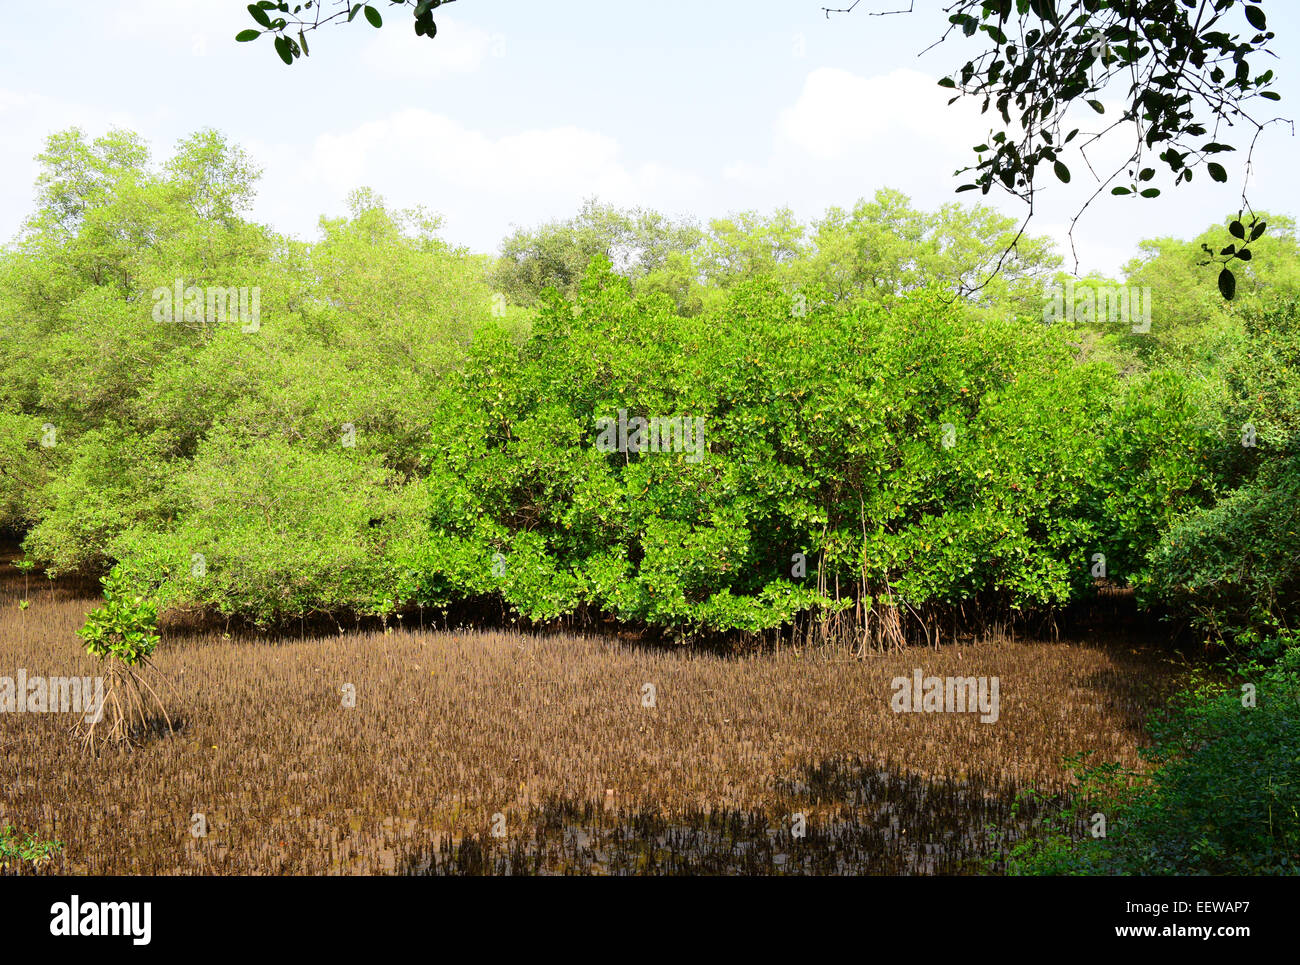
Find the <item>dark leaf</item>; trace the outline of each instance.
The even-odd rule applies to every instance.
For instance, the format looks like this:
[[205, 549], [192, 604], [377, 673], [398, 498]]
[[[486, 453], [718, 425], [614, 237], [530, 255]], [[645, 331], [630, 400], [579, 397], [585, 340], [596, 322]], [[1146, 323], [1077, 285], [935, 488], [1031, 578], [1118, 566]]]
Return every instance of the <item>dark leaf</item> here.
[[274, 45], [277, 52], [284, 63], [291, 65], [293, 61], [292, 49], [288, 40], [282, 36], [277, 36], [274, 41]]

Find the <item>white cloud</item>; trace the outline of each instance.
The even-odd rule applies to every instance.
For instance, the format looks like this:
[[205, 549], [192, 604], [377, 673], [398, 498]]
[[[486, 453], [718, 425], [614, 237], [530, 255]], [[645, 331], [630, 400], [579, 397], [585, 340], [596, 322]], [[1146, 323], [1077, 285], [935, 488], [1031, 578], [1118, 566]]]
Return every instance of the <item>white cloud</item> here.
[[386, 24], [365, 47], [362, 58], [367, 70], [391, 76], [425, 79], [451, 74], [475, 72], [490, 58], [505, 56], [505, 38], [499, 34], [492, 34], [469, 24], [439, 17], [436, 21], [438, 29], [435, 41], [415, 37], [408, 24]]
[[[287, 146], [257, 143], [248, 145], [266, 170], [258, 207], [259, 216], [285, 230], [309, 233], [317, 213], [339, 214], [348, 192], [360, 186], [372, 187], [394, 208], [421, 203], [446, 216], [448, 237], [481, 250], [492, 250], [512, 225], [572, 215], [584, 198], [594, 195], [615, 204], [690, 208], [704, 193], [701, 178], [656, 161], [628, 162], [614, 137], [573, 126], [526, 131], [496, 137], [446, 116], [414, 107], [342, 132], [319, 135], [306, 155]], [[301, 214], [314, 211], [310, 225]], [[287, 220], [290, 210], [300, 214]]]
[[[748, 207], [765, 209], [788, 202], [801, 217], [816, 217], [830, 204], [844, 206], [885, 186], [906, 192], [919, 207], [932, 209], [950, 201], [989, 205], [1021, 222], [1029, 210], [1022, 202], [1003, 192], [953, 194], [964, 178], [952, 176], [977, 160], [971, 147], [987, 140], [991, 129], [1001, 129], [1001, 117], [981, 115], [972, 97], [947, 104], [953, 93], [937, 86], [937, 78], [904, 67], [871, 78], [824, 66], [810, 72], [796, 98], [774, 118], [771, 153], [765, 158], [739, 158], [722, 168], [721, 181]], [[1049, 171], [1038, 179], [1034, 217], [1027, 229], [1030, 234], [1051, 236], [1070, 270], [1077, 250], [1080, 272], [1095, 269], [1113, 273], [1135, 253], [1138, 240], [1153, 234], [1152, 224], [1168, 225], [1163, 232], [1195, 233], [1224, 206], [1225, 193], [1206, 178], [1174, 188], [1163, 172], [1152, 184], [1165, 190], [1154, 200], [1112, 197], [1106, 186], [1076, 225], [1071, 251], [1070, 220], [1116, 168], [1123, 169], [1133, 146], [1132, 131], [1117, 130], [1086, 150], [1087, 163], [1077, 150], [1088, 142], [1088, 134], [1105, 128], [1122, 110], [1120, 102], [1107, 100], [1104, 116], [1077, 104], [1067, 118], [1067, 127], [1077, 125], [1082, 132], [1063, 156], [1073, 175], [1069, 184], [1061, 184]], [[1129, 184], [1126, 173], [1111, 184]]]
[[989, 124], [972, 104], [946, 105], [950, 94], [937, 86], [936, 78], [911, 69], [899, 69], [874, 77], [863, 77], [838, 68], [823, 67], [811, 70], [794, 100], [773, 117], [771, 150], [767, 157], [738, 158], [721, 169], [721, 181], [742, 207], [764, 209], [789, 204], [801, 218], [819, 217], [829, 205], [846, 206], [887, 186], [907, 193], [919, 207], [932, 208], [953, 200], [954, 170], [975, 161], [971, 148], [988, 137]]
[[861, 153], [866, 149], [915, 151], [918, 143], [925, 143], [957, 155], [970, 150], [988, 128], [987, 122], [981, 124], [978, 113], [960, 102], [948, 108], [946, 103], [951, 94], [938, 86], [935, 78], [913, 70], [901, 69], [867, 79], [837, 68], [818, 68], [809, 74], [797, 102], [778, 116], [777, 133], [784, 143], [822, 161], [836, 161]]
[[458, 188], [513, 193], [566, 190], [585, 184], [597, 193], [626, 186], [634, 176], [619, 163], [617, 143], [608, 136], [572, 127], [525, 132], [494, 138], [446, 116], [419, 109], [407, 109], [383, 120], [368, 122], [346, 133], [322, 135], [315, 140], [312, 166], [329, 186], [341, 190], [376, 177], [442, 182]]
[[795, 100], [774, 117], [771, 153], [766, 159], [742, 158], [722, 167], [722, 180], [734, 189], [757, 196], [779, 194], [802, 215], [818, 214], [829, 204], [849, 204], [854, 198], [871, 196], [881, 186], [904, 190], [921, 206], [933, 206], [953, 199], [953, 171], [975, 161], [971, 148], [988, 136], [989, 124], [972, 104], [946, 105], [950, 94], [938, 86], [935, 78], [908, 68], [873, 77], [862, 77], [841, 69], [825, 67], [811, 70]]

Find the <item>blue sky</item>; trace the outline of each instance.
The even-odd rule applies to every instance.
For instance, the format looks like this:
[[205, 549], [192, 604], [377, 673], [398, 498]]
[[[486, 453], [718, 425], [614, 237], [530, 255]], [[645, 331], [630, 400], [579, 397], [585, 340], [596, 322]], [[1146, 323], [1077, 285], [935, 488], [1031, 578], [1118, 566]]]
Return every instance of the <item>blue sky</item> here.
[[[936, 80], [959, 65], [972, 48], [959, 37], [919, 57], [946, 25], [939, 0], [918, 0], [911, 15], [871, 17], [867, 11], [896, 9], [899, 0], [865, 0], [852, 15], [825, 16], [817, 0], [626, 3], [585, 0], [458, 0], [437, 13], [439, 37], [432, 41], [413, 35], [407, 10], [393, 8], [382, 31], [361, 23], [308, 35], [313, 56], [289, 69], [274, 56], [268, 41], [236, 45], [232, 36], [252, 23], [240, 0], [45, 0], [39, 4], [4, 0], [6, 29], [0, 35], [0, 238], [12, 238], [31, 207], [36, 155], [48, 133], [77, 124], [92, 135], [120, 125], [142, 133], [161, 159], [183, 135], [213, 126], [246, 149], [264, 170], [254, 217], [299, 237], [313, 237], [319, 216], [342, 214], [351, 189], [370, 186], [396, 207], [421, 204], [444, 216], [447, 239], [490, 252], [512, 225], [571, 215], [587, 196], [706, 220], [735, 211], [789, 206], [806, 219], [891, 186], [928, 209], [955, 199], [953, 170], [968, 163], [990, 127], [972, 107], [948, 106]], [[1153, 201], [1100, 198], [1075, 231], [1080, 270], [1112, 271], [1134, 254], [1139, 239], [1160, 235], [1190, 237], [1240, 203], [1240, 167], [1225, 186], [1202, 178]], [[1261, 138], [1248, 196], [1255, 208], [1294, 215], [1300, 211], [1295, 169], [1296, 143], [1289, 126], [1275, 124]], [[1287, 115], [1300, 92], [1294, 71], [1299, 4], [1267, 0], [1283, 100], [1272, 113]], [[1073, 183], [1044, 191], [1031, 231], [1064, 240], [1069, 219], [1093, 188], [1077, 160]], [[1008, 214], [1023, 215], [1019, 202], [989, 197]]]

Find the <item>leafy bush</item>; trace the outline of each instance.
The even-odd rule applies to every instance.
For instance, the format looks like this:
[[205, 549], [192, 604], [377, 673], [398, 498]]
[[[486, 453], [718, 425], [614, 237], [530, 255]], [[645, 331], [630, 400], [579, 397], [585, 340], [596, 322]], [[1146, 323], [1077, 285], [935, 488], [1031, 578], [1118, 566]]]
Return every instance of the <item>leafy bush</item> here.
[[[1151, 725], [1155, 743], [1148, 753], [1154, 767], [1147, 775], [1132, 775], [1112, 765], [1083, 770], [1083, 786], [1048, 833], [1025, 842], [1010, 854], [1009, 871], [1028, 874], [1300, 874], [1300, 676], [1296, 673], [1300, 649], [1294, 649], [1288, 663], [1260, 677], [1253, 706], [1247, 706], [1241, 691], [1208, 684], [1184, 692]], [[1080, 832], [1080, 821], [1096, 809], [1107, 815], [1107, 836], [1098, 839]]]
[[1201, 404], [1217, 415], [1221, 438], [1202, 470], [1218, 497], [1174, 513], [1149, 551], [1149, 568], [1141, 590], [1148, 602], [1164, 605], [1210, 640], [1231, 642], [1264, 658], [1279, 656], [1278, 632], [1292, 626], [1300, 593], [1300, 307], [1293, 296], [1261, 299], [1204, 350], [1213, 357], [1192, 356], [1180, 363], [1206, 387]]
[[1210, 507], [1188, 513], [1173, 523], [1152, 555], [1151, 591], [1213, 639], [1229, 638], [1258, 650], [1258, 656], [1280, 656], [1276, 646], [1262, 652], [1255, 644], [1272, 638], [1293, 619], [1300, 601], [1300, 455], [1269, 464], [1258, 477]]
[[224, 616], [239, 615], [263, 624], [322, 611], [392, 613], [397, 583], [386, 556], [388, 543], [417, 524], [414, 501], [402, 499], [403, 490], [394, 473], [378, 465], [378, 458], [344, 446], [325, 452], [276, 438], [252, 440], [219, 429], [202, 444], [193, 463], [177, 482], [178, 519], [167, 528], [133, 528], [112, 545], [136, 591], [154, 597], [167, 610], [207, 610]]
[[115, 658], [128, 667], [137, 666], [147, 661], [159, 641], [156, 629], [158, 610], [157, 601], [136, 591], [120, 567], [115, 568], [101, 580], [104, 588], [104, 605], [88, 614], [85, 625], [77, 632], [86, 642], [86, 653], [101, 658]]
[[[1103, 458], [1111, 374], [1107, 368], [1076, 364], [1061, 335], [1037, 324], [977, 318], [938, 292], [915, 293], [891, 306], [847, 308], [805, 291], [808, 309], [770, 281], [739, 284], [722, 307], [684, 318], [664, 298], [634, 298], [627, 283], [594, 261], [575, 304], [552, 297], [523, 345], [485, 332], [475, 340], [461, 375], [447, 384], [432, 417], [425, 481], [431, 532], [399, 565], [416, 574], [412, 593], [428, 605], [497, 594], [524, 617], [541, 620], [591, 606], [619, 619], [684, 630], [759, 630], [784, 624], [800, 613], [858, 605], [887, 614], [970, 603], [1025, 608], [1062, 604], [1091, 589], [1088, 553], [1096, 547], [1103, 485], [1094, 468]], [[703, 419], [704, 452], [601, 452], [599, 420], [640, 417]], [[806, 559], [806, 575], [791, 563], [798, 553]]]
[[[274, 437], [323, 454], [337, 450], [344, 425], [356, 428], [357, 453], [405, 480], [419, 476], [425, 414], [443, 376], [455, 368], [475, 329], [497, 315], [484, 261], [437, 238], [438, 221], [421, 211], [389, 211], [371, 191], [353, 193], [348, 217], [324, 219], [314, 245], [279, 236], [245, 219], [257, 174], [239, 150], [209, 131], [185, 139], [167, 164], [155, 168], [138, 136], [120, 132], [90, 141], [73, 131], [51, 137], [43, 162], [38, 209], [21, 239], [0, 254], [0, 325], [7, 335], [0, 361], [0, 529], [24, 534], [27, 554], [53, 570], [102, 574], [145, 534], [166, 534], [187, 511], [185, 484], [197, 454], [220, 436], [242, 451], [246, 443]], [[236, 289], [259, 292], [257, 319], [231, 319], [221, 312], [159, 314], [155, 301], [180, 284], [186, 292]], [[496, 321], [517, 333], [523, 321], [517, 308]]]
[[103, 426], [63, 443], [69, 452], [67, 463], [45, 488], [50, 503], [39, 522], [29, 532], [23, 546], [30, 555], [43, 561], [48, 572], [54, 575], [65, 572], [101, 573], [113, 564], [112, 546], [121, 534], [133, 526], [154, 526], [175, 515], [173, 485], [180, 463], [167, 459], [156, 438], [146, 438], [117, 426]]
[[[87, 653], [107, 662], [107, 683], [91, 713], [79, 719], [75, 725], [83, 737], [83, 748], [94, 751], [106, 744], [122, 744], [141, 740], [151, 727], [151, 711], [156, 710], [170, 733], [174, 729], [162, 698], [150, 679], [163, 680], [150, 659], [159, 641], [156, 629], [159, 602], [137, 590], [120, 564], [101, 580], [104, 587], [104, 605], [89, 614], [85, 624], [77, 633], [86, 641]], [[108, 725], [103, 729], [99, 726], [107, 717]]]
[[17, 830], [11, 825], [0, 826], [0, 872], [9, 871], [14, 864], [29, 863], [33, 870], [37, 870], [53, 859], [54, 855], [63, 849], [63, 844], [56, 840], [41, 840], [29, 832], [19, 839]]
[[1226, 441], [1220, 424], [1201, 410], [1193, 379], [1180, 371], [1158, 369], [1131, 378], [1121, 386], [1108, 419], [1097, 477], [1105, 496], [1091, 512], [1099, 527], [1099, 543], [1104, 549], [1110, 574], [1126, 582], [1144, 586], [1150, 577], [1150, 556], [1173, 519], [1181, 512], [1193, 511], [1211, 502], [1215, 492], [1215, 477], [1208, 465]]

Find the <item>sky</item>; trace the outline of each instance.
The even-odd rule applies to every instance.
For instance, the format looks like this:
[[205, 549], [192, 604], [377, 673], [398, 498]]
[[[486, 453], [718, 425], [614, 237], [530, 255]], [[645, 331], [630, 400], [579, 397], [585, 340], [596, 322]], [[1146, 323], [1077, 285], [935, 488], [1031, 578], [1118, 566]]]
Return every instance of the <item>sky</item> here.
[[[387, 23], [378, 31], [361, 22], [308, 34], [311, 56], [286, 68], [265, 39], [241, 45], [232, 37], [253, 24], [241, 0], [0, 0], [5, 22], [0, 48], [0, 241], [14, 238], [32, 207], [37, 155], [50, 134], [76, 125], [92, 136], [120, 126], [144, 135], [159, 161], [187, 134], [214, 127], [245, 149], [262, 171], [253, 218], [299, 238], [315, 238], [319, 217], [345, 215], [349, 192], [369, 186], [394, 207], [421, 205], [442, 216], [446, 240], [490, 253], [512, 228], [573, 215], [588, 196], [623, 206], [643, 206], [703, 223], [739, 211], [789, 207], [805, 221], [889, 187], [907, 193], [921, 209], [980, 197], [975, 192], [955, 196], [955, 170], [969, 164], [992, 128], [974, 104], [953, 104], [937, 83], [976, 51], [960, 36], [922, 54], [947, 27], [942, 0], [916, 0], [912, 14], [870, 16], [905, 5], [897, 0], [863, 0], [852, 14], [825, 15], [819, 0], [661, 0], [652, 4], [614, 0], [457, 0], [436, 12], [437, 39], [415, 36], [408, 9], [375, 0]], [[1242, 172], [1238, 163], [1225, 185], [1197, 179], [1149, 201], [1101, 196], [1073, 232], [1078, 270], [1115, 273], [1146, 237], [1193, 237], [1241, 204]], [[1294, 216], [1300, 212], [1296, 141], [1290, 124], [1274, 124], [1260, 138], [1247, 194], [1254, 209]], [[1029, 232], [1052, 236], [1072, 268], [1069, 221], [1096, 187], [1082, 161], [1070, 158], [1071, 184], [1048, 183], [1039, 197]], [[1300, 78], [1286, 69], [1300, 51], [1300, 2], [1263, 0], [1275, 41], [1281, 101], [1263, 116], [1286, 115], [1300, 93]], [[1024, 203], [992, 193], [983, 201], [1021, 219]], [[1093, 154], [1098, 168], [1123, 156], [1118, 142]], [[1080, 117], [1085, 132], [1098, 121]]]

